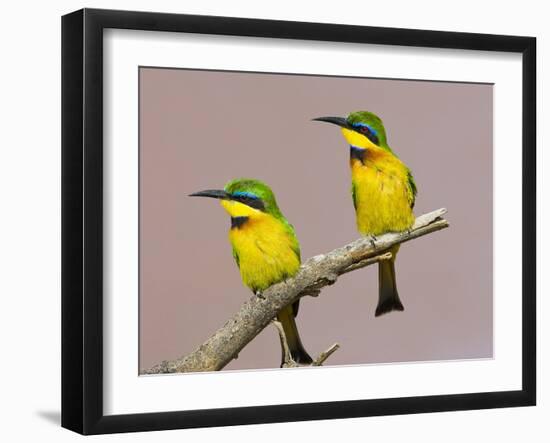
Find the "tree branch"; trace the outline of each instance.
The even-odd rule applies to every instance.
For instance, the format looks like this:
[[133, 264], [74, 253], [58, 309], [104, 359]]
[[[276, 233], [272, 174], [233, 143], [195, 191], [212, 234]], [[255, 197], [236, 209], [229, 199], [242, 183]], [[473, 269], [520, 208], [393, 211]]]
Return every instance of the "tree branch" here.
[[[238, 355], [240, 351], [270, 323], [281, 309], [306, 295], [318, 295], [323, 287], [334, 284], [340, 275], [359, 269], [377, 262], [391, 258], [387, 250], [393, 246], [448, 227], [448, 222], [441, 217], [447, 212], [444, 208], [429, 213], [419, 216], [410, 230], [405, 232], [384, 234], [375, 239], [364, 237], [328, 253], [312, 257], [303, 264], [299, 272], [293, 277], [272, 286], [262, 293], [262, 298], [254, 296], [244, 303], [238, 312], [207, 340], [191, 353], [173, 361], [165, 361], [142, 372], [142, 374], [153, 374], [183, 372], [219, 371]], [[334, 345], [323, 354], [328, 354], [324, 359], [337, 349]]]
[[[302, 365], [296, 363], [292, 357], [285, 332], [283, 327], [281, 323], [277, 320], [272, 320], [273, 325], [275, 326], [278, 332], [283, 352], [283, 362], [282, 367], [286, 368], [291, 367], [298, 367]], [[323, 362], [325, 361], [340, 347], [338, 343], [333, 343], [327, 350], [322, 352], [311, 364], [310, 366], [322, 366]]]

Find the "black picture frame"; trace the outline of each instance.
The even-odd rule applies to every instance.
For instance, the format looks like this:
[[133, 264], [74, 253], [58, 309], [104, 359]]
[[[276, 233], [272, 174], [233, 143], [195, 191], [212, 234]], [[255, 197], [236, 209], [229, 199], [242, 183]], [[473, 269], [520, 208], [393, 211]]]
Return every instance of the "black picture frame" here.
[[[62, 426], [83, 434], [93, 434], [296, 421], [536, 405], [536, 95], [536, 38], [526, 37], [401, 29], [158, 13], [83, 9], [64, 16], [62, 20]], [[522, 54], [523, 79], [522, 158], [523, 207], [522, 260], [522, 390], [473, 393], [331, 402], [119, 415], [103, 415], [103, 299], [102, 293], [103, 273], [103, 31], [108, 28], [307, 40], [506, 52]]]

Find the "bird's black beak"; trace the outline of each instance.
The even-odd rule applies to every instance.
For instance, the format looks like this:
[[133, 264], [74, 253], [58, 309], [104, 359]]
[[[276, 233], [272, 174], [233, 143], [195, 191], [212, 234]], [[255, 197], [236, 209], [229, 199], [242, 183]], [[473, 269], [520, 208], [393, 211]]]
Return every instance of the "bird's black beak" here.
[[204, 190], [202, 191], [197, 192], [190, 194], [189, 195], [189, 196], [200, 197], [207, 197], [219, 199], [230, 199], [230, 194], [223, 190]]
[[346, 118], [340, 117], [317, 117], [319, 118], [314, 118], [313, 121], [319, 121], [324, 122], [331, 123], [344, 128], [350, 128], [350, 126], [347, 121]]

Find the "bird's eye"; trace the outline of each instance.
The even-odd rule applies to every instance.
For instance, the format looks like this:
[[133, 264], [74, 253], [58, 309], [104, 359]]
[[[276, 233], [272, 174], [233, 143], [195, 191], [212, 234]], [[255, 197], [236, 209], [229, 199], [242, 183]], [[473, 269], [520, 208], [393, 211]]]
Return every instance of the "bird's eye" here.
[[354, 128], [360, 132], [360, 133], [367, 134], [371, 133], [369, 127], [363, 124], [353, 124]]
[[370, 141], [377, 145], [378, 145], [379, 141], [376, 132], [372, 130], [366, 125], [361, 124], [356, 126], [357, 130], [362, 134], [366, 136]]

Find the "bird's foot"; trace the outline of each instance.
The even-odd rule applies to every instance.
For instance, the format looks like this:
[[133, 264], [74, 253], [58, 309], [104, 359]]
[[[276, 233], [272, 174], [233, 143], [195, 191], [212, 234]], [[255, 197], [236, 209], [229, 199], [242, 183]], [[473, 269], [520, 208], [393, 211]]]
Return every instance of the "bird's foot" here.
[[265, 298], [262, 292], [261, 291], [257, 291], [256, 290], [255, 295], [262, 300], [265, 300]]
[[285, 359], [285, 361], [281, 363], [281, 368], [292, 368], [302, 366], [296, 362], [290, 357], [287, 359]]
[[376, 246], [376, 241], [378, 240], [376, 236], [374, 235], [370, 235], [369, 237], [369, 241], [372, 247], [375, 248]]

